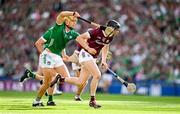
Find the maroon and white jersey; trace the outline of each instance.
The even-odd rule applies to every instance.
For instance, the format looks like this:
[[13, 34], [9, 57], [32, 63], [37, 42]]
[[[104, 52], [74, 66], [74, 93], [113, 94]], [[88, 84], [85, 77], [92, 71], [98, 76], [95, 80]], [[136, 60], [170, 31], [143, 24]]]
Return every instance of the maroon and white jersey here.
[[[90, 37], [87, 41], [88, 45], [90, 48], [94, 48], [97, 52], [95, 55], [91, 55], [96, 58], [99, 54], [101, 50], [104, 46], [105, 45], [109, 44], [113, 39], [113, 37], [109, 37], [109, 38], [104, 36], [104, 35], [101, 29], [99, 28], [95, 28], [97, 29], [92, 29], [87, 32], [90, 34]], [[78, 45], [78, 51], [81, 51], [79, 50], [84, 49], [79, 43]], [[86, 51], [88, 52], [87, 49]]]

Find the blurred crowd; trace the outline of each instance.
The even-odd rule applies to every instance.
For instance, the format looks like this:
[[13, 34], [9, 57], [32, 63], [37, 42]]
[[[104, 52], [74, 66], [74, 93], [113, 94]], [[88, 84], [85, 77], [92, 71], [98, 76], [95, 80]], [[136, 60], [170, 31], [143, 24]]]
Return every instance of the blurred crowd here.
[[[75, 11], [79, 12], [82, 17], [96, 22], [104, 25], [108, 19], [115, 19], [122, 25], [120, 34], [115, 39], [111, 45], [110, 50], [112, 53], [112, 58], [109, 62], [112, 69], [120, 75], [124, 75], [129, 80], [149, 80], [153, 79], [158, 80], [164, 80], [173, 81], [180, 78], [180, 0], [0, 0], [0, 76], [16, 77], [23, 73], [25, 67], [31, 67], [31, 69], [36, 70], [38, 63], [38, 53], [34, 46], [34, 42], [50, 27], [54, 24], [56, 16], [60, 11], [65, 10]], [[88, 28], [93, 27], [79, 20], [75, 29], [81, 33], [85, 32]], [[67, 50], [70, 54], [73, 50], [75, 45], [70, 45]]]

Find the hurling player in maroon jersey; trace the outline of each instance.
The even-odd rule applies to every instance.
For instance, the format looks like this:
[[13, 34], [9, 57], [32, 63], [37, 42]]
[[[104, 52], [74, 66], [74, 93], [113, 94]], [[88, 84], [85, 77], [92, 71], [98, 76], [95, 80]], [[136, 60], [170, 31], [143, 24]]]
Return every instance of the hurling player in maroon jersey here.
[[[115, 20], [111, 20], [107, 22], [106, 26], [101, 26], [97, 28], [90, 30], [82, 34], [76, 38], [76, 40], [78, 43], [78, 49], [74, 52], [77, 54], [78, 58], [78, 62], [81, 66], [81, 69], [79, 78], [73, 77], [69, 77], [64, 79], [66, 80], [61, 80], [61, 77], [57, 77], [56, 79], [60, 78], [60, 81], [64, 81], [69, 83], [77, 85], [83, 88], [86, 84], [87, 80], [92, 76], [92, 80], [90, 86], [90, 92], [91, 98], [89, 104], [89, 106], [96, 108], [100, 108], [102, 106], [98, 104], [97, 105], [95, 97], [97, 86], [101, 76], [101, 73], [96, 63], [96, 59], [102, 49], [102, 58], [101, 65], [105, 67], [107, 70], [108, 66], [106, 62], [106, 58], [108, 53], [109, 47], [110, 42], [114, 39], [112, 38], [119, 33], [120, 24], [116, 21]], [[55, 80], [51, 83], [57, 82], [57, 80]]]

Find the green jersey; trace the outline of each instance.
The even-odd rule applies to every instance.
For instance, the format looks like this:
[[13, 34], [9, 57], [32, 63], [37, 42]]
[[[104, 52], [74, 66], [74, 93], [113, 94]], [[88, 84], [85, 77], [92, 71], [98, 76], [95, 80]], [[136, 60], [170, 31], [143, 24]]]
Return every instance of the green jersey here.
[[43, 36], [43, 37], [46, 41], [45, 44], [45, 48], [47, 48], [53, 53], [61, 56], [61, 53], [63, 49], [65, 49], [66, 46], [69, 41], [77, 38], [78, 35], [79, 37], [79, 33], [73, 30], [75, 29], [71, 28], [72, 29], [68, 32], [67, 33], [65, 29], [66, 27], [65, 23], [63, 23], [60, 25], [57, 24], [57, 23], [47, 31]]

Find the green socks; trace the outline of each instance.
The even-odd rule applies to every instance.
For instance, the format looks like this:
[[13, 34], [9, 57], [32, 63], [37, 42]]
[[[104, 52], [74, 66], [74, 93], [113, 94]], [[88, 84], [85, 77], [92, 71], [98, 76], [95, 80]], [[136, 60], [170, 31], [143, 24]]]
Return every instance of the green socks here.
[[53, 95], [49, 95], [49, 97], [48, 101], [53, 101]]
[[36, 74], [30, 71], [28, 76], [34, 79], [35, 79], [36, 75]]

